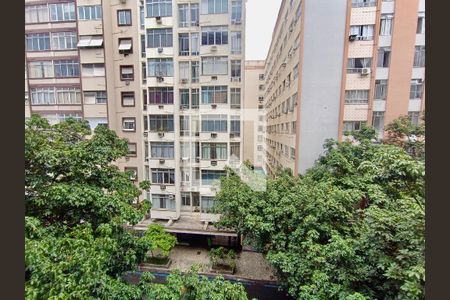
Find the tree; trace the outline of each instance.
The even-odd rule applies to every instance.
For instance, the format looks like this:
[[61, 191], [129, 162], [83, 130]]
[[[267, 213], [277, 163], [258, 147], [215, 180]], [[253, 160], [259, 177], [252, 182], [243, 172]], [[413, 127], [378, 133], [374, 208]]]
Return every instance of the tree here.
[[218, 226], [232, 227], [258, 244], [259, 248], [266, 251], [268, 260], [275, 268], [290, 294], [299, 299], [424, 299], [424, 235], [425, 225], [424, 162], [409, 155], [404, 149], [394, 145], [373, 143], [375, 132], [372, 128], [364, 128], [358, 133], [353, 133], [354, 142], [327, 141], [325, 145], [326, 152], [304, 176], [293, 176], [284, 171], [274, 179], [268, 179], [266, 192], [253, 191], [232, 172], [221, 180], [221, 189], [217, 197], [217, 211], [223, 215]]
[[[34, 115], [26, 124], [25, 135], [25, 205], [26, 209], [25, 254], [25, 287], [27, 299], [83, 299], [140, 300], [154, 289], [161, 291], [159, 299], [169, 299], [169, 290], [145, 281], [139, 285], [128, 284], [123, 278], [126, 272], [134, 270], [137, 265], [143, 261], [152, 244], [144, 238], [139, 238], [126, 228], [126, 224], [134, 225], [142, 219], [144, 214], [149, 208], [147, 202], [139, 202], [140, 189], [132, 183], [128, 174], [119, 170], [113, 162], [127, 154], [127, 140], [118, 138], [114, 132], [102, 126], [98, 126], [92, 135], [87, 121], [79, 122], [72, 119], [55, 125], [50, 125], [47, 120]], [[227, 289], [240, 287], [230, 283], [217, 283], [218, 295]], [[141, 189], [149, 189], [149, 183], [145, 181], [140, 183]], [[166, 250], [166, 245], [153, 240], [152, 242]], [[197, 289], [202, 289], [206, 283], [200, 281]], [[148, 274], [144, 274], [144, 278], [150, 278]]]
[[145, 233], [143, 238], [149, 245], [152, 257], [155, 257], [155, 252], [159, 252], [163, 257], [167, 257], [172, 249], [176, 244], [177, 240], [175, 236], [169, 234], [164, 231], [164, 227], [158, 224], [153, 224], [148, 226], [148, 228]]

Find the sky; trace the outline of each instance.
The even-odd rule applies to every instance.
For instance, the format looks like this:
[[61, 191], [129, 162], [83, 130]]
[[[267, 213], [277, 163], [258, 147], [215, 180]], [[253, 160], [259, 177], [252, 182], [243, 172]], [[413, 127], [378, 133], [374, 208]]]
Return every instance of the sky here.
[[273, 31], [278, 14], [278, 13], [282, 0], [247, 0], [246, 43], [246, 60], [265, 60], [269, 49]]

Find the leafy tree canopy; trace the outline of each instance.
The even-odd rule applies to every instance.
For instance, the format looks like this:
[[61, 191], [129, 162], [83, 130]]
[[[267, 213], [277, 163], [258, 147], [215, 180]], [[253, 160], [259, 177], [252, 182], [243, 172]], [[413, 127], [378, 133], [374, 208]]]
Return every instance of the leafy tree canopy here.
[[229, 176], [221, 178], [221, 189], [217, 197], [217, 209], [222, 215], [220, 226], [234, 228], [267, 253], [267, 259], [276, 269], [281, 279], [286, 285], [290, 294], [299, 299], [424, 299], [425, 270], [424, 265], [425, 196], [424, 161], [412, 156], [401, 147], [390, 144], [374, 144], [375, 130], [366, 127], [354, 134], [355, 142], [344, 142], [328, 141], [325, 145], [326, 152], [304, 176], [293, 176], [288, 172], [282, 172], [276, 178], [268, 180], [266, 192], [255, 191], [241, 181], [238, 175], [229, 170]]

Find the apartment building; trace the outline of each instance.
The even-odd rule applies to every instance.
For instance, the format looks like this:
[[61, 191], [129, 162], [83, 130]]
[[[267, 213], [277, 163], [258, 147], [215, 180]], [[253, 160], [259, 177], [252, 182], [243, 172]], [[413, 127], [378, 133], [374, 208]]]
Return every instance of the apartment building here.
[[132, 172], [131, 179], [135, 181], [144, 178], [142, 128], [142, 112], [140, 59], [139, 22], [139, 0], [113, 0], [109, 1], [95, 0], [25, 0], [25, 115], [38, 114], [45, 117], [53, 124], [70, 117], [88, 120], [92, 130], [99, 125], [110, 126], [120, 137], [129, 139], [129, 153], [127, 157], [116, 162], [120, 168]]
[[425, 69], [425, 0], [283, 0], [281, 5], [265, 67], [265, 90], [264, 99], [267, 119], [266, 164], [268, 173], [273, 174], [279, 167], [292, 169], [295, 173], [304, 173], [322, 153], [325, 140], [330, 138], [342, 140], [346, 131], [357, 130], [365, 123], [374, 126], [382, 138], [386, 125], [401, 115], [409, 115], [413, 122], [418, 122], [420, 113], [425, 109], [424, 85]]
[[245, 83], [244, 102], [243, 100], [245, 114], [243, 132], [245, 142], [243, 144], [244, 149], [243, 156], [243, 161], [250, 161], [255, 168], [264, 168], [264, 158], [265, 152], [264, 148], [265, 142], [265, 123], [266, 123], [264, 111], [264, 76], [265, 60], [247, 60], [245, 63]]

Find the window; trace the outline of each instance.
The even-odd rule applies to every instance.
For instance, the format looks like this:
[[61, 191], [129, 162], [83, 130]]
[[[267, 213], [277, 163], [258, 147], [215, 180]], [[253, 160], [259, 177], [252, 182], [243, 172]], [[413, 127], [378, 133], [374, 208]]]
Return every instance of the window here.
[[263, 146], [262, 145], [258, 145], [257, 147], [257, 151], [263, 151]]
[[209, 27], [202, 27], [202, 45], [221, 45], [228, 44], [228, 30], [227, 26], [211, 26]]
[[232, 23], [236, 24], [240, 24], [242, 21], [242, 0], [232, 0], [232, 10], [231, 19]]
[[42, 4], [44, 5], [37, 5], [25, 6], [25, 22], [26, 24], [37, 23], [45, 23], [49, 21], [49, 13], [48, 8], [46, 4]]
[[34, 105], [48, 105], [55, 104], [55, 92], [54, 88], [32, 88], [31, 90], [30, 88], [31, 99], [31, 103]]
[[202, 127], [202, 132], [227, 132], [227, 115], [202, 115], [201, 125]]
[[189, 107], [189, 89], [181, 89], [179, 90], [180, 98], [180, 105], [181, 109], [188, 109]]
[[137, 155], [137, 144], [135, 143], [128, 143], [128, 155], [126, 156], [132, 157], [136, 157]]
[[81, 114], [77, 113], [58, 113], [57, 116], [58, 121], [61, 122], [65, 121], [69, 119], [75, 119], [77, 121], [81, 121], [82, 117], [81, 118]]
[[390, 61], [391, 49], [388, 47], [382, 47], [378, 49], [378, 56], [377, 63], [377, 67], [384, 68], [388, 68], [390, 63]]
[[149, 130], [152, 132], [161, 132], [159, 131], [166, 132], [173, 132], [174, 130], [174, 119], [173, 115], [149, 115]]
[[425, 67], [425, 46], [416, 46], [415, 49], [414, 61], [413, 66], [416, 67]]
[[206, 196], [202, 196], [201, 199], [201, 212], [204, 213], [213, 213], [214, 211], [215, 199], [214, 197]]
[[181, 27], [187, 27], [190, 25], [189, 18], [189, 4], [179, 4], [178, 7], [178, 26]]
[[295, 148], [292, 148], [291, 146], [290, 151], [290, 157], [291, 159], [295, 159]]
[[364, 68], [370, 68], [371, 66], [371, 58], [349, 58], [348, 61], [347, 69], [347, 73], [360, 73], [363, 67]]
[[82, 76], [90, 77], [101, 76], [105, 76], [105, 67], [103, 63], [98, 63], [96, 64], [83, 64], [82, 67]]
[[102, 9], [101, 5], [94, 5], [90, 6], [78, 6], [78, 19], [81, 20], [101, 20], [102, 18]]
[[127, 55], [133, 53], [132, 42], [132, 38], [119, 38], [119, 45], [118, 49], [120, 54], [124, 54]]
[[55, 33], [52, 33], [52, 50], [59, 50], [76, 49], [77, 45], [77, 37], [76, 32], [59, 32]]
[[124, 170], [124, 172], [129, 173], [130, 177], [130, 180], [133, 181], [137, 181], [138, 177], [138, 169], [133, 167], [125, 167]]
[[174, 143], [172, 142], [151, 142], [150, 145], [150, 152], [151, 158], [158, 159], [173, 159], [174, 157]]
[[78, 88], [56, 88], [56, 95], [55, 93], [57, 104], [64, 105], [68, 105], [81, 104], [81, 90]]
[[152, 183], [155, 184], [168, 184], [172, 185], [175, 184], [175, 173], [174, 169], [153, 169], [152, 167], [151, 171], [151, 175]]
[[161, 105], [164, 104], [173, 104], [174, 102], [174, 96], [173, 87], [151, 87], [150, 86], [148, 96], [149, 94], [149, 99], [148, 103], [151, 104]]
[[107, 95], [106, 91], [88, 91], [84, 92], [84, 103], [87, 104], [106, 104], [107, 102]]
[[122, 130], [128, 132], [136, 132], [136, 118], [125, 117], [127, 118], [122, 118]]
[[376, 0], [352, 0], [352, 7], [365, 7], [376, 6]]
[[122, 107], [134, 107], [135, 105], [135, 93], [133, 92], [121, 92], [121, 101]]
[[296, 64], [293, 70], [293, 78], [294, 80], [298, 78], [299, 72], [299, 68], [298, 70], [299, 65], [297, 64]]
[[392, 34], [393, 19], [393, 15], [391, 14], [382, 14], [381, 16], [380, 31], [380, 35], [383, 36], [388, 36]]
[[259, 80], [262, 81], [266, 78], [265, 77], [264, 74], [259, 74]]
[[152, 58], [148, 60], [148, 76], [151, 77], [173, 77], [173, 59], [171, 58]]
[[50, 13], [50, 17], [51, 21], [72, 21], [76, 20], [75, 13], [75, 3], [73, 2], [68, 2], [70, 3], [49, 4]]
[[198, 61], [191, 61], [191, 79], [192, 83], [197, 83], [199, 82], [200, 72], [200, 62]]
[[228, 13], [228, 0], [201, 0], [201, 13], [204, 14], [223, 14]]
[[132, 19], [131, 10], [118, 10], [117, 13], [117, 22], [118, 26], [131, 26], [132, 24]]
[[202, 91], [202, 104], [226, 104], [227, 102], [227, 86], [203, 86], [201, 87]]
[[420, 99], [422, 98], [423, 90], [423, 83], [421, 79], [413, 79], [411, 82], [410, 95], [410, 99]]
[[172, 211], [175, 211], [176, 207], [175, 201], [173, 195], [161, 194], [153, 194], [151, 195], [152, 199], [152, 209], [160, 209]]
[[42, 51], [49, 50], [51, 49], [50, 42], [50, 33], [36, 33], [32, 34], [27, 34], [26, 37], [26, 50], [29, 51]]
[[77, 46], [80, 48], [99, 48], [103, 47], [103, 36], [99, 35], [95, 35], [93, 36], [89, 35], [87, 36], [80, 36], [80, 38]]
[[54, 73], [53, 62], [51, 61], [37, 61], [33, 62], [29, 62], [28, 65], [28, 74], [29, 78], [50, 78], [54, 77]]
[[408, 115], [412, 124], [414, 125], [418, 125], [419, 123], [420, 116], [420, 112], [409, 112]]
[[199, 4], [196, 4], [192, 3], [191, 6], [191, 26], [199, 26]]
[[230, 104], [232, 109], [240, 109], [241, 107], [241, 89], [239, 88], [231, 88], [230, 91]]
[[165, 17], [172, 16], [172, 0], [146, 0], [147, 13], [147, 17]]
[[387, 80], [376, 80], [375, 83], [375, 100], [386, 100], [387, 94], [387, 90], [388, 84]]
[[145, 29], [145, 14], [144, 7], [142, 6], [140, 6], [139, 9], [140, 26], [140, 29]]
[[384, 112], [373, 112], [373, 118], [372, 125], [376, 130], [380, 136], [382, 136], [384, 129]]
[[242, 44], [241, 33], [240, 31], [238, 32], [231, 32], [231, 53], [234, 54], [241, 54], [242, 48]]
[[190, 77], [190, 73], [189, 62], [187, 61], [183, 61], [185, 62], [179, 62], [179, 75], [180, 79], [182, 82], [184, 81], [188, 82]]
[[221, 177], [226, 175], [225, 171], [219, 170], [202, 170], [201, 173], [202, 181], [202, 185], [212, 185], [214, 181], [218, 181], [220, 178]]
[[191, 55], [195, 56], [199, 55], [200, 51], [200, 44], [199, 33], [191, 33]]
[[202, 143], [201, 147], [202, 151], [202, 159], [209, 160], [226, 160], [227, 158], [227, 143]]
[[291, 134], [296, 134], [296, 121], [292, 121], [294, 122], [291, 122]]
[[357, 25], [355, 26], [351, 26], [350, 29], [350, 35], [355, 35], [357, 40], [372, 40], [373, 38], [374, 29], [374, 25]]
[[189, 116], [180, 116], [180, 136], [189, 136], [189, 124], [190, 124], [189, 120]]
[[187, 33], [180, 33], [179, 36], [179, 55], [182, 56], [187, 56], [190, 54], [189, 47], [189, 34]]
[[417, 34], [424, 34], [425, 32], [425, 13], [421, 12], [420, 11], [418, 18], [417, 30]]
[[347, 132], [355, 131], [359, 131], [362, 127], [362, 125], [366, 122], [364, 121], [344, 121], [343, 124], [343, 129], [344, 133]]
[[173, 47], [173, 33], [171, 28], [167, 28], [165, 29], [148, 29], [147, 32], [147, 47], [150, 48], [169, 47]]
[[345, 104], [368, 104], [369, 92], [369, 90], [347, 90], [345, 93]]
[[235, 137], [239, 137], [240, 135], [241, 130], [240, 125], [241, 125], [240, 121], [240, 117], [238, 116], [231, 116], [230, 125], [230, 133], [234, 135]]
[[[189, 192], [182, 192], [181, 195], [181, 205], [184, 206], [190, 206], [191, 204], [191, 196]], [[182, 175], [184, 171], [184, 173], [188, 173], [188, 171], [186, 171], [182, 170]], [[186, 182], [186, 181], [189, 182], [189, 180], [183, 180]], [[187, 174], [187, 179], [190, 178], [188, 176]]]
[[230, 158], [235, 160], [239, 160], [240, 158], [240, 143], [238, 142], [231, 142], [230, 145]]
[[203, 57], [202, 60], [202, 75], [224, 75], [228, 74], [228, 59], [225, 55], [224, 57]]
[[232, 79], [241, 80], [241, 60], [231, 60], [231, 77]]
[[120, 66], [120, 80], [123, 81], [133, 81], [134, 79], [134, 67], [132, 66]]
[[199, 89], [192, 89], [191, 92], [191, 108], [194, 109], [198, 109], [199, 107], [199, 102], [200, 94]]
[[54, 67], [55, 77], [59, 78], [66, 77], [76, 77], [80, 75], [79, 62], [76, 60], [56, 60], [58, 61], [54, 61]]

